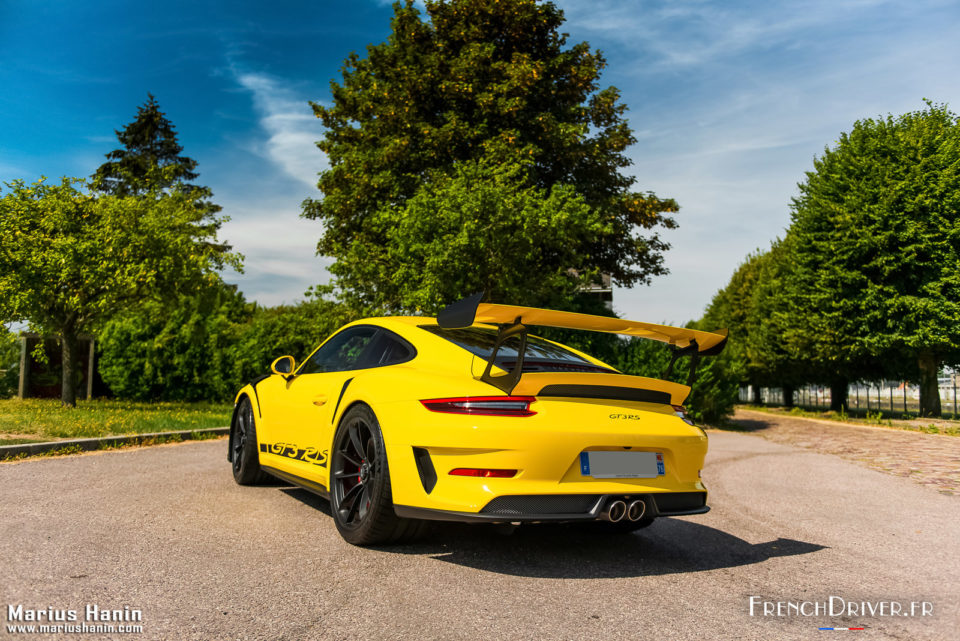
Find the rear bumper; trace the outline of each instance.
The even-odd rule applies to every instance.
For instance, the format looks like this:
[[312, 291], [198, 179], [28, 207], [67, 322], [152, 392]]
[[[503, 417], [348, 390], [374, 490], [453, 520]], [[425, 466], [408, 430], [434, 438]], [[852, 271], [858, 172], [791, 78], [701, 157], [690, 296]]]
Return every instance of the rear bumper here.
[[[610, 500], [621, 499], [628, 501], [640, 499], [647, 503], [647, 515], [655, 517], [705, 514], [711, 509], [705, 505], [706, 492], [676, 492], [678, 493], [590, 495], [509, 495], [496, 498], [478, 512], [464, 512], [400, 505], [394, 507], [396, 514], [405, 518], [472, 523], [537, 522], [598, 521]], [[548, 511], [552, 508], [561, 511]]]
[[[402, 508], [419, 508], [445, 515], [473, 514], [485, 522], [491, 502], [513, 496], [639, 496], [707, 492], [700, 478], [708, 441], [702, 431], [683, 422], [668, 408], [638, 402], [624, 410], [623, 404], [611, 405], [590, 399], [565, 401], [539, 400], [534, 404], [538, 414], [528, 417], [463, 416], [426, 411], [422, 405], [400, 402], [378, 406], [376, 411], [382, 425], [390, 472], [393, 503]], [[602, 478], [582, 474], [581, 453], [592, 451], [626, 451], [662, 453], [665, 471], [656, 477]], [[495, 520], [572, 520], [596, 518], [586, 509], [571, 510], [551, 509], [547, 510], [519, 510], [516, 518], [499, 518]], [[450, 475], [457, 468], [517, 470], [512, 478], [481, 478]], [[625, 411], [636, 417], [624, 420]], [[659, 509], [665, 515], [671, 510]]]

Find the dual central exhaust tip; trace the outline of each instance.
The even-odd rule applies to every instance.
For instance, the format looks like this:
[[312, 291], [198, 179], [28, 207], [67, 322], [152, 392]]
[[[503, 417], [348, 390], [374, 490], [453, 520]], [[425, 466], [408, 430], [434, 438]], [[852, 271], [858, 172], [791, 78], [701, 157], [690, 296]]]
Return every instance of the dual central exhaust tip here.
[[646, 503], [641, 499], [634, 500], [628, 503], [623, 500], [617, 499], [608, 504], [605, 511], [601, 514], [601, 518], [614, 523], [619, 522], [625, 519], [635, 522], [642, 518], [646, 510]]

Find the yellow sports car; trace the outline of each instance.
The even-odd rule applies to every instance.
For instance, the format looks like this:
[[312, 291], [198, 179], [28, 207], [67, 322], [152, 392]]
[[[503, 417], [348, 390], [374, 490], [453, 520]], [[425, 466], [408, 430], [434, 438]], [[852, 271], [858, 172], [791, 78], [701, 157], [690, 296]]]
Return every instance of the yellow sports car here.
[[[336, 527], [349, 543], [364, 545], [412, 538], [427, 520], [499, 523], [594, 520], [606, 523], [602, 527], [628, 531], [649, 525], [656, 517], [707, 513], [707, 491], [699, 476], [707, 449], [707, 435], [686, 416], [683, 407], [700, 357], [721, 352], [727, 332], [706, 332], [605, 317], [523, 307], [482, 303], [479, 294], [446, 307], [437, 317], [383, 317], [351, 322], [327, 339], [300, 365], [290, 355], [275, 359], [268, 374], [243, 387], [236, 397], [228, 454], [236, 481], [246, 486], [273, 476], [328, 497]], [[625, 374], [578, 350], [528, 334], [531, 325], [615, 333], [661, 341], [672, 346], [674, 357], [691, 356], [689, 385]]]

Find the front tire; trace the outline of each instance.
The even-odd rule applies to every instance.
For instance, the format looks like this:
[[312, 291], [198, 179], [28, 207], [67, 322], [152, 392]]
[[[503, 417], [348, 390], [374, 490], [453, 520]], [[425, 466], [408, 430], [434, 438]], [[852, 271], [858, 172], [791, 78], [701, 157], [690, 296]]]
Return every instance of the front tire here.
[[257, 445], [256, 429], [251, 402], [245, 396], [239, 403], [234, 416], [230, 441], [232, 468], [235, 481], [241, 485], [255, 485], [265, 482], [269, 477], [260, 467]]
[[408, 540], [419, 534], [422, 527], [422, 522], [399, 517], [394, 513], [389, 469], [381, 430], [377, 419], [372, 410], [363, 404], [350, 409], [341, 421], [334, 438], [331, 466], [330, 496], [333, 519], [340, 534], [349, 543], [360, 546]]

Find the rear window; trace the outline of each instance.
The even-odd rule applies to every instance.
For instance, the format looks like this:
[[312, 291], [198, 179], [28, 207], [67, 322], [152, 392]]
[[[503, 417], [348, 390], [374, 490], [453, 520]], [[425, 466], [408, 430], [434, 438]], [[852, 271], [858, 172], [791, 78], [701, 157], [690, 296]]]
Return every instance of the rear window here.
[[[613, 372], [613, 370], [596, 365], [577, 354], [560, 346], [537, 337], [528, 335], [523, 368], [523, 372], [549, 371]], [[425, 325], [420, 327], [449, 341], [485, 360], [489, 359], [496, 341], [497, 334], [495, 330], [484, 328], [443, 329], [434, 325]], [[495, 365], [511, 367], [516, 361], [520, 344], [520, 338], [515, 336], [508, 339], [498, 352]]]

